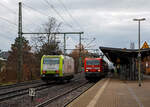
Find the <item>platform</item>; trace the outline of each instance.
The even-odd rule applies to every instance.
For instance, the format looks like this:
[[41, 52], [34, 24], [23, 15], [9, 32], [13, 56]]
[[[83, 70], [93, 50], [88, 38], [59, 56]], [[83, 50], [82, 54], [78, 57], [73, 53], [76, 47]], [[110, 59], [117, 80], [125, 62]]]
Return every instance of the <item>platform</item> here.
[[142, 85], [141, 87], [138, 86], [138, 82], [136, 81], [122, 81], [118, 79], [114, 78], [107, 78], [102, 80], [101, 80], [98, 82], [91, 88], [67, 106], [68, 107], [150, 107], [150, 78], [143, 80]]

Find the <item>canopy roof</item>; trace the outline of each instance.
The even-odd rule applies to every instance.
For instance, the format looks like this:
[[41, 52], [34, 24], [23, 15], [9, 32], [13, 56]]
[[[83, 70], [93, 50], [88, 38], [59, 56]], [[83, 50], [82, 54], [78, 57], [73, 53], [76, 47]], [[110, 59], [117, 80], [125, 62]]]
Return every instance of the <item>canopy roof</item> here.
[[[104, 47], [99, 47], [100, 49], [109, 60], [115, 64], [118, 63], [123, 64], [130, 63], [128, 62], [132, 59], [130, 58], [137, 58], [138, 54], [138, 49], [126, 49], [118, 48]], [[141, 49], [141, 56], [142, 58], [148, 56], [150, 56], [150, 48], [145, 48], [147, 49]]]

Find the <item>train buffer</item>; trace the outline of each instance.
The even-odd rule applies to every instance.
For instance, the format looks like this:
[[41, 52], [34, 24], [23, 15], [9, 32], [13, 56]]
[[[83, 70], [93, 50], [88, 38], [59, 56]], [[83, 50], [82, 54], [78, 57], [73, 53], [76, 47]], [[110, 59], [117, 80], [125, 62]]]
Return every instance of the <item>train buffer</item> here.
[[81, 95], [67, 106], [68, 107], [149, 107], [150, 105], [150, 91], [149, 93], [150, 87], [150, 76], [149, 79], [143, 80], [142, 85], [142, 87], [139, 87], [137, 81], [123, 81], [119, 79], [112, 78], [108, 78], [101, 80], [98, 82], [91, 88], [87, 91]]

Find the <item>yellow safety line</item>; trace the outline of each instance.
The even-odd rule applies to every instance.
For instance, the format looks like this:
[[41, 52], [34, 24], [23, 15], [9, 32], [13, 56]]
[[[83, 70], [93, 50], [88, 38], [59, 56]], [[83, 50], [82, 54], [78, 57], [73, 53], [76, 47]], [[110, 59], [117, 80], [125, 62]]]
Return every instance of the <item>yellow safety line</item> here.
[[110, 79], [107, 79], [107, 80], [97, 93], [93, 99], [87, 106], [88, 107], [95, 107], [95, 106], [98, 101], [98, 100], [102, 94], [102, 93], [106, 87]]

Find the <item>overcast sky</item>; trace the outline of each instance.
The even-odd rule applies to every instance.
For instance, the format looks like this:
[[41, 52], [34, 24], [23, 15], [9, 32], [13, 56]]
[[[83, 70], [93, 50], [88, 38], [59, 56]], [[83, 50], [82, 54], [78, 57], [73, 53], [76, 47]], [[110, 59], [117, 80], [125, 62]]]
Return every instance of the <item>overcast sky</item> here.
[[[74, 31], [84, 31], [83, 39], [84, 37], [83, 44], [90, 48], [97, 48], [100, 46], [112, 47], [123, 48], [130, 48], [130, 42], [134, 42], [137, 49], [138, 32], [137, 34], [138, 28], [138, 23], [132, 20], [135, 18], [146, 18], [146, 21], [141, 22], [141, 45], [146, 41], [150, 44], [150, 34], [149, 36], [150, 30], [150, 0], [22, 0], [23, 4], [23, 32], [37, 32], [48, 19], [48, 16], [55, 17], [58, 21], [63, 23], [62, 26], [61, 31], [69, 32]], [[1, 27], [0, 34], [0, 50], [10, 50], [11, 43], [14, 43], [14, 39], [18, 36], [17, 33], [18, 27], [17, 29], [18, 21], [18, 0], [0, 0], [0, 29]], [[67, 44], [67, 48], [73, 48], [78, 42], [78, 37], [68, 35]], [[30, 40], [30, 36], [24, 35], [28, 40]], [[92, 38], [97, 38], [92, 42], [90, 42], [94, 39]]]

